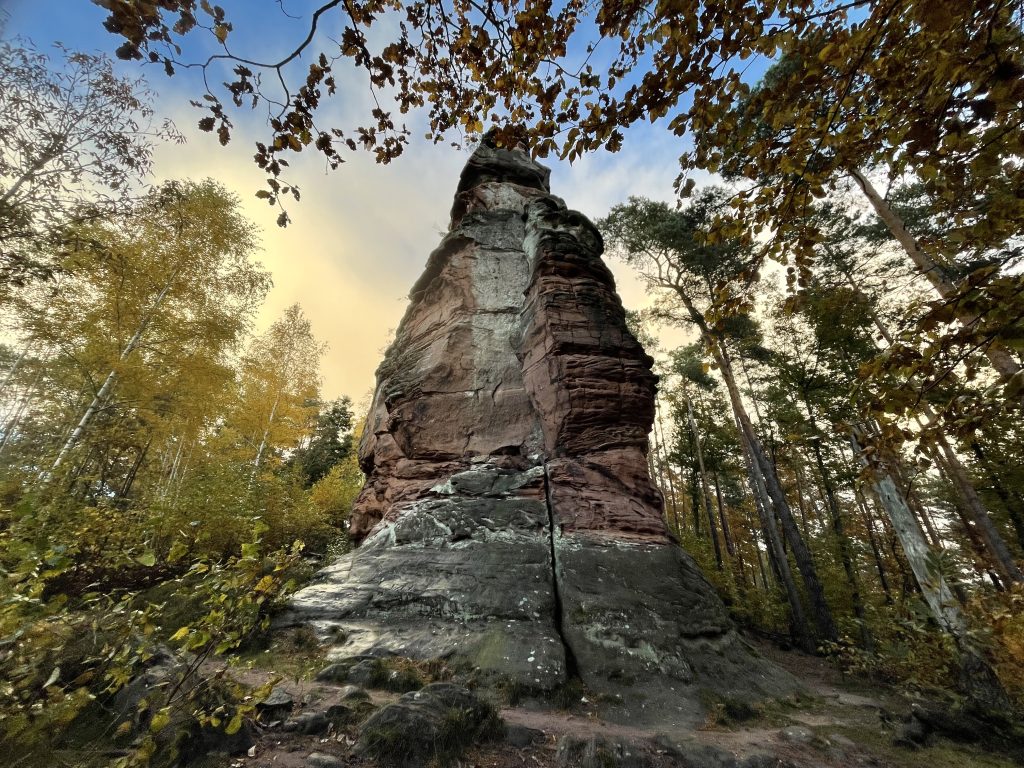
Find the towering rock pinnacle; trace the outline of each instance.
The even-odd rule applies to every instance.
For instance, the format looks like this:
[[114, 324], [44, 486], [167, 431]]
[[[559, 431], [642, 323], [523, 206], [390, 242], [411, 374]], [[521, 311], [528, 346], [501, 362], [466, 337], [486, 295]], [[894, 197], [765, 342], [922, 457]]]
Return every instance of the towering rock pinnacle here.
[[372, 408], [360, 447], [360, 461], [369, 479], [353, 509], [352, 534], [362, 545], [323, 571], [318, 581], [295, 595], [289, 620], [309, 622], [334, 640], [333, 658], [393, 654], [416, 658], [446, 658], [454, 668], [545, 692], [577, 676], [595, 692], [612, 694], [608, 717], [688, 726], [700, 720], [707, 693], [750, 699], [792, 691], [792, 680], [751, 653], [736, 635], [716, 595], [688, 556], [670, 539], [662, 519], [661, 499], [648, 474], [646, 454], [656, 386], [650, 359], [628, 330], [611, 273], [601, 259], [602, 239], [592, 223], [548, 192], [548, 171], [521, 152], [499, 149], [485, 142], [469, 160], [460, 178], [448, 232], [411, 290], [409, 307], [379, 369]]

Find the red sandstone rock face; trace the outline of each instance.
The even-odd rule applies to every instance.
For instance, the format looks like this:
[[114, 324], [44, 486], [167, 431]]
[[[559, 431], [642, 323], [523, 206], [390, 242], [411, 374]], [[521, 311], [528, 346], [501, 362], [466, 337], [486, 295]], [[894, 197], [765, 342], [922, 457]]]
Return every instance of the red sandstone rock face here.
[[422, 497], [441, 479], [469, 466], [470, 459], [493, 456], [510, 465], [526, 466], [526, 457], [540, 455], [540, 427], [524, 384], [514, 345], [523, 295], [531, 273], [523, 248], [525, 207], [534, 199], [546, 196], [548, 171], [520, 154], [485, 147], [474, 154], [463, 173], [452, 214], [452, 229], [430, 257], [424, 273], [411, 290], [409, 307], [380, 369], [369, 423], [360, 447], [360, 461], [369, 478], [353, 510], [351, 535], [360, 541], [383, 519], [394, 517], [402, 504]]
[[586, 218], [549, 199], [532, 202], [527, 213], [526, 250], [532, 266], [532, 277], [522, 312], [523, 334], [519, 347], [524, 380], [542, 424], [552, 511], [563, 532], [601, 533], [613, 537], [636, 537], [667, 541], [660, 495], [649, 478], [647, 460], [648, 434], [653, 422], [656, 378], [651, 371], [652, 361], [626, 327], [624, 310], [615, 291], [613, 276], [601, 260], [601, 236]]
[[590, 222], [547, 193], [548, 171], [519, 153], [484, 147], [473, 154], [460, 179], [449, 234], [429, 258], [427, 268], [410, 293], [411, 304], [378, 372], [378, 386], [359, 456], [369, 479], [355, 506], [351, 532], [358, 541], [403, 504], [424, 497], [439, 479], [465, 468], [473, 458], [502, 456], [519, 468], [550, 460], [549, 491], [565, 530], [665, 539], [660, 497], [647, 475], [647, 435], [653, 422], [655, 383], [650, 360], [628, 330], [611, 274], [601, 259], [602, 239]]

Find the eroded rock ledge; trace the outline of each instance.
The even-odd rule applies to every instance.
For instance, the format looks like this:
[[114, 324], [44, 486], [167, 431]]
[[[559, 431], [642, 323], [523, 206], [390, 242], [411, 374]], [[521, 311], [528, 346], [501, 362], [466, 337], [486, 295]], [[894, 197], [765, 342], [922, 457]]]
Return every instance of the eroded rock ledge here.
[[646, 454], [656, 383], [650, 359], [629, 332], [611, 273], [601, 259], [602, 241], [592, 223], [548, 192], [548, 171], [519, 151], [501, 150], [485, 143], [471, 157], [458, 184], [450, 231], [430, 257], [379, 373], [370, 418], [359, 451], [368, 481], [354, 508], [352, 532], [362, 545], [321, 572], [318, 581], [295, 595], [287, 622], [309, 622], [334, 639], [333, 657], [394, 654], [416, 658], [444, 658], [459, 667], [539, 691], [551, 691], [575, 676], [609, 698], [608, 717], [688, 727], [701, 720], [707, 693], [748, 700], [783, 695], [795, 689], [793, 678], [754, 656], [736, 635], [720, 602], [688, 556], [669, 537], [662, 520], [661, 497], [648, 476]]

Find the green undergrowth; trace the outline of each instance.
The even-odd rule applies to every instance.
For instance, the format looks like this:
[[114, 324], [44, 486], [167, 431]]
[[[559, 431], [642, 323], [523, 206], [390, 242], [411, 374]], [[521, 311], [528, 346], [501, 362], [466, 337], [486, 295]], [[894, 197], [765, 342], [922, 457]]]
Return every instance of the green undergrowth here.
[[374, 689], [402, 692], [417, 690], [430, 683], [451, 680], [452, 670], [441, 659], [420, 660], [397, 656], [370, 658], [352, 658], [337, 662], [328, 666], [320, 677], [321, 682], [332, 682], [338, 684], [351, 683]]
[[1007, 756], [1001, 755], [974, 745], [959, 744], [943, 738], [936, 738], [933, 744], [915, 749], [898, 746], [893, 743], [894, 733], [891, 729], [884, 729], [873, 723], [858, 724], [842, 724], [828, 727], [829, 733], [836, 733], [846, 737], [875, 757], [881, 764], [895, 768], [966, 768], [1014, 768], [1020, 764]]
[[232, 663], [249, 669], [270, 671], [287, 679], [298, 681], [310, 681], [326, 664], [326, 650], [312, 629], [304, 627], [261, 634], [231, 658]]
[[417, 690], [433, 682], [444, 681], [451, 678], [451, 673], [443, 661], [435, 659], [431, 660], [418, 660], [398, 656], [379, 658], [369, 686], [397, 692], [404, 692]]

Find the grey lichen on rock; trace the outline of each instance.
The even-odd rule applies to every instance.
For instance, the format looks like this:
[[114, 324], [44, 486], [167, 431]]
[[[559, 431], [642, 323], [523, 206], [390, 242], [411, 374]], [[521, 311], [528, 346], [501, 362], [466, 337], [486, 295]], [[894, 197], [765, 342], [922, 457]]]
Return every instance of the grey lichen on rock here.
[[351, 533], [361, 544], [294, 597], [286, 622], [309, 623], [335, 641], [331, 658], [395, 656], [447, 660], [453, 668], [534, 691], [554, 691], [574, 676], [608, 700], [608, 717], [689, 728], [703, 719], [705, 694], [754, 700], [788, 694], [797, 688], [792, 678], [750, 652], [734, 630], [720, 601], [688, 555], [670, 538], [662, 519], [661, 496], [649, 477], [646, 457], [656, 386], [651, 359], [628, 330], [611, 273], [601, 258], [602, 238], [590, 222], [548, 192], [549, 172], [521, 151], [497, 148], [485, 141], [469, 160], [458, 186], [450, 229], [412, 290], [409, 307], [382, 365], [359, 455], [368, 480], [353, 510]]

